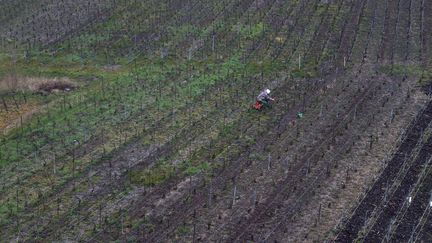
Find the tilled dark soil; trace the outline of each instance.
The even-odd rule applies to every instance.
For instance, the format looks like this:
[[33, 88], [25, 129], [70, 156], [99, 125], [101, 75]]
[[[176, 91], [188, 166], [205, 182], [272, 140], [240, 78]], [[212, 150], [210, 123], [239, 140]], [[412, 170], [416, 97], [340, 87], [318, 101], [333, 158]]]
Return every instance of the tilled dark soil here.
[[426, 222], [423, 227], [419, 229], [420, 233], [419, 232], [420, 236], [415, 239], [420, 239], [420, 242], [432, 242], [432, 215], [429, 209], [429, 213]]
[[[383, 199], [384, 192], [387, 186], [391, 184], [399, 171], [407, 155], [412, 153], [424, 131], [432, 120], [432, 103], [429, 103], [424, 111], [418, 115], [417, 119], [412, 124], [408, 130], [405, 138], [397, 151], [373, 186], [369, 191], [366, 196], [357, 208], [352, 216], [341, 231], [335, 241], [340, 242], [350, 242], [357, 238], [360, 230], [365, 224], [369, 217], [371, 212], [378, 206]], [[420, 170], [422, 164], [425, 163], [431, 152], [432, 146], [430, 139], [425, 147], [423, 147], [418, 158], [414, 163], [401, 185], [397, 191], [397, 195], [381, 215], [381, 221], [376, 224], [377, 229], [373, 231], [379, 237], [383, 237], [383, 233], [382, 229], [388, 227], [388, 223], [395, 212], [407, 195], [406, 194], [415, 181], [415, 177]], [[372, 240], [377, 240], [378, 238], [370, 236]]]
[[[413, 200], [409, 205], [409, 207], [400, 221], [398, 222], [399, 226], [395, 230], [392, 240], [397, 241], [403, 242], [407, 242], [416, 235], [416, 232], [421, 230], [419, 224], [422, 219], [423, 215], [427, 216], [430, 212], [431, 207], [430, 202], [431, 198], [432, 180], [432, 175], [429, 164], [428, 168], [428, 172], [424, 175], [425, 177], [417, 191]], [[427, 230], [424, 232], [428, 232]], [[428, 152], [431, 153], [431, 151]]]
[[[379, 217], [374, 226], [364, 240], [371, 242], [375, 242], [380, 241], [386, 236], [387, 229], [390, 225], [391, 220], [395, 217], [409, 196], [410, 189], [415, 183], [421, 172], [424, 165], [428, 160], [432, 154], [432, 139], [429, 139], [427, 143], [423, 146], [417, 158], [406, 173], [404, 178], [399, 187], [392, 196], [392, 198], [386, 203], [386, 207], [381, 211]], [[398, 160], [397, 163], [402, 164], [404, 160]]]

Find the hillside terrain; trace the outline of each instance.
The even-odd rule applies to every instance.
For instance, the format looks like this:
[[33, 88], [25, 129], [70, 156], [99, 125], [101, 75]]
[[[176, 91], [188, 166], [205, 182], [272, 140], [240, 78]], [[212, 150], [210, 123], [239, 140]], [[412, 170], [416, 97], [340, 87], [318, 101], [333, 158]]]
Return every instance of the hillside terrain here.
[[[278, 242], [334, 242], [432, 242], [432, 1], [422, 0], [163, 0], [24, 0], [20, 1], [0, 0], [0, 236], [0, 242]], [[271, 108], [258, 111], [251, 109], [257, 95], [265, 88], [272, 89], [271, 95], [276, 99]]]

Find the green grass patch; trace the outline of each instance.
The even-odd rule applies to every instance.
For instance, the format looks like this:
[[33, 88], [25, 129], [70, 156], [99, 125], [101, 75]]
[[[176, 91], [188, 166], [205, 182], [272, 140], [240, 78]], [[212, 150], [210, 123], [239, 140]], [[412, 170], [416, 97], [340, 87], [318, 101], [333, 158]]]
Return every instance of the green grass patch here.
[[259, 22], [259, 23], [247, 25], [239, 23], [240, 24], [233, 25], [232, 30], [233, 31], [238, 33], [243, 37], [249, 39], [253, 39], [257, 37], [263, 33], [265, 28], [264, 24], [261, 22]]
[[182, 225], [180, 226], [176, 229], [176, 233], [183, 236], [189, 234], [192, 230], [192, 228], [190, 226], [186, 225]]
[[152, 168], [146, 169], [142, 171], [133, 171], [129, 174], [130, 178], [131, 183], [140, 185], [149, 186], [154, 186], [162, 183], [173, 175], [175, 171], [175, 166], [165, 161], [161, 161], [155, 164]]
[[421, 77], [425, 69], [418, 65], [397, 64], [396, 64], [392, 66], [391, 65], [381, 66], [378, 70], [390, 76], [399, 77], [401, 78], [405, 76], [405, 75], [410, 76]]

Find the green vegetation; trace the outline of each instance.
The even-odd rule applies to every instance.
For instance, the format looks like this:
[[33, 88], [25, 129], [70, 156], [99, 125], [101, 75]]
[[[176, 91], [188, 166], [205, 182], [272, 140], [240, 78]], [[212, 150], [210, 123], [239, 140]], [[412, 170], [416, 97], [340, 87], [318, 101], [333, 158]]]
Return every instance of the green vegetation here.
[[191, 232], [191, 230], [192, 230], [190, 226], [184, 225], [182, 226], [181, 226], [176, 230], [177, 234], [184, 235], [185, 235]]
[[[115, 1], [111, 0], [91, 1], [77, 1], [73, 7], [50, 1], [24, 1], [29, 7], [10, 1], [0, 11], [0, 19], [12, 24], [13, 32], [0, 27], [0, 80], [12, 75], [21, 78], [53, 79], [66, 77], [77, 84], [77, 89], [65, 91], [55, 89], [48, 91], [21, 89], [0, 91], [2, 112], [15, 115], [9, 122], [25, 117], [22, 123], [0, 135], [0, 224], [6, 242], [23, 229], [28, 229], [25, 241], [42, 232], [66, 230], [75, 233], [75, 229], [63, 229], [73, 222], [98, 222], [97, 225], [77, 226], [85, 237], [89, 237], [105, 226], [95, 209], [107, 204], [106, 220], [118, 226], [123, 220], [122, 209], [131, 203], [125, 195], [135, 190], [152, 190], [168, 182], [190, 178], [203, 178], [206, 184], [221, 170], [241, 156], [252, 161], [265, 161], [267, 156], [249, 150], [280, 117], [270, 111], [259, 113], [249, 109], [259, 90], [270, 86], [284, 98], [283, 111], [290, 110], [304, 89], [293, 85], [294, 81], [319, 78], [318, 68], [334, 61], [338, 41], [345, 19], [349, 14], [349, 3], [342, 1], [332, 4], [315, 3], [298, 13], [301, 1], [282, 1], [283, 6], [277, 9], [269, 4], [256, 2], [249, 4], [245, 1]], [[383, 66], [378, 70], [398, 78], [406, 74], [422, 77], [422, 82], [429, 82], [432, 76], [419, 65], [403, 65]], [[308, 52], [328, 12], [331, 25], [323, 36], [329, 39], [315, 52]], [[149, 222], [131, 218], [129, 223], [133, 229], [141, 227], [141, 222], [149, 231], [156, 227]], [[191, 227], [185, 225], [177, 228], [176, 233], [180, 235], [191, 234]], [[31, 211], [38, 211], [43, 219], [39, 225]], [[32, 104], [35, 109], [23, 110], [26, 104]], [[125, 154], [133, 146], [138, 150]], [[277, 15], [279, 21], [269, 21]], [[303, 59], [298, 67], [298, 57]]]
[[405, 75], [411, 76], [420, 77], [423, 75], [424, 69], [419, 65], [410, 65], [394, 64], [396, 65], [388, 66], [382, 66], [380, 67], [380, 71], [387, 74], [388, 75], [399, 77], [403, 77]]
[[159, 162], [151, 168], [147, 169], [143, 171], [134, 171], [129, 174], [131, 183], [136, 184], [147, 186], [153, 186], [159, 184], [163, 182], [174, 174], [174, 166], [171, 164], [166, 163], [168, 162]]

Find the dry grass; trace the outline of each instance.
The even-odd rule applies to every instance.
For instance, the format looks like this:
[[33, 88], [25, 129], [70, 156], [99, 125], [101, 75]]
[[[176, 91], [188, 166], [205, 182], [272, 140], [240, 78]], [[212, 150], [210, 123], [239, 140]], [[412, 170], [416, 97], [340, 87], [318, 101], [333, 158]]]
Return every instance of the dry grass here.
[[49, 78], [27, 77], [22, 77], [14, 75], [9, 75], [0, 80], [0, 91], [15, 91], [20, 90], [38, 92], [51, 92], [57, 90], [71, 90], [77, 87], [77, 84], [68, 78]]
[[[79, 85], [67, 78], [48, 78], [28, 77], [24, 77], [9, 75], [0, 80], [0, 92], [27, 91], [35, 92], [45, 94], [58, 91], [66, 91], [75, 89]], [[11, 106], [9, 110], [0, 110], [0, 134], [5, 134], [12, 129], [20, 126], [21, 120], [25, 121], [31, 118], [33, 114], [43, 109], [37, 102], [30, 102], [20, 105], [17, 110], [15, 106]]]
[[27, 104], [22, 104], [19, 108], [19, 110], [14, 109], [8, 110], [10, 111], [0, 110], [0, 134], [5, 134], [12, 129], [12, 128], [17, 127], [20, 125], [21, 118], [22, 116], [23, 122], [29, 118], [34, 112], [38, 110], [38, 104], [32, 103], [25, 103]]

